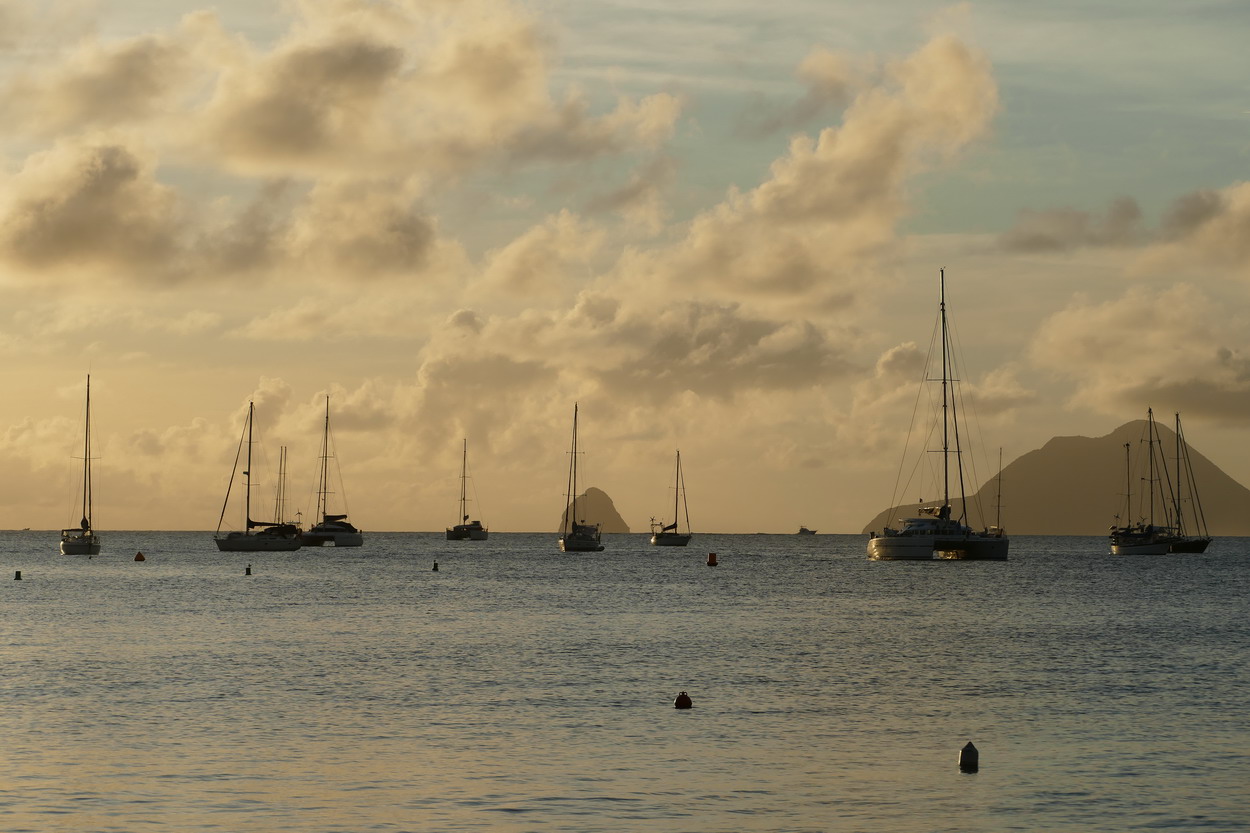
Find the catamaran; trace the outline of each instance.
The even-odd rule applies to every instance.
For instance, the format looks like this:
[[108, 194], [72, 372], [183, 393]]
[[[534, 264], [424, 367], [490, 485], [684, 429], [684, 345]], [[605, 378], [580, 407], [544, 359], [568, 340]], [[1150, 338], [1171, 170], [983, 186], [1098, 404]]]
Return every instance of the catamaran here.
[[467, 437], [463, 440], [462, 457], [462, 470], [460, 478], [459, 511], [460, 522], [446, 529], [446, 540], [488, 540], [488, 529], [477, 519], [471, 520], [466, 510], [467, 498]]
[[[901, 519], [901, 528], [885, 527], [881, 535], [872, 532], [867, 549], [871, 560], [930, 560], [934, 558], [976, 560], [1004, 560], [1008, 558], [1009, 540], [1000, 526], [986, 527], [978, 531], [967, 524], [967, 503], [965, 489], [965, 472], [961, 444], [961, 421], [952, 387], [956, 379], [952, 378], [953, 357], [946, 308], [944, 270], [940, 270], [939, 314], [940, 328], [941, 375], [942, 499], [941, 504], [920, 507], [921, 516]], [[951, 461], [954, 457], [960, 500], [960, 515], [954, 518], [951, 500]]]

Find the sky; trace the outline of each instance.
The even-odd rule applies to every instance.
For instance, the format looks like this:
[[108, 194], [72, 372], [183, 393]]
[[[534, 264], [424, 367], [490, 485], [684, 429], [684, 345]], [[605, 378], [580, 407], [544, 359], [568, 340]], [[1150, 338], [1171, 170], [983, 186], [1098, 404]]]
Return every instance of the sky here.
[[856, 532], [893, 498], [935, 319], [941, 268], [960, 355], [960, 389], [974, 414], [982, 474], [1061, 435], [1102, 436], [1126, 421], [1181, 411], [1190, 443], [1244, 484], [1250, 482], [1250, 101], [1245, 86], [1250, 5], [1230, 2], [852, 2], [395, 0], [0, 2], [0, 344], [6, 392], [0, 399], [0, 528], [56, 528], [77, 522], [86, 375], [91, 374], [95, 526], [116, 529], [214, 529], [219, 519], [249, 400], [255, 403], [258, 504], [271, 500], [280, 448], [287, 447], [289, 503], [311, 516], [326, 399], [329, 395], [339, 498], [363, 530], [438, 530], [456, 521], [462, 441], [467, 438], [473, 512], [496, 531], [554, 531], [563, 509], [573, 405], [580, 405], [581, 483], [605, 490], [634, 531], [671, 512], [674, 451], [680, 448], [694, 532]]

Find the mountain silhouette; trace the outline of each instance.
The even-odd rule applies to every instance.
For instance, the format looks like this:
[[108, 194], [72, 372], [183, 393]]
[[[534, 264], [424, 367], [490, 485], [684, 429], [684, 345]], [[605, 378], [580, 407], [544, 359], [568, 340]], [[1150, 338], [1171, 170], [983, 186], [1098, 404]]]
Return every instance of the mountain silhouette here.
[[[1132, 480], [1135, 507], [1139, 505], [1137, 496], [1144, 487], [1146, 420], [1134, 420], [1101, 437], [1068, 436], [1051, 438], [1043, 447], [1024, 454], [1002, 470], [1002, 524], [1009, 534], [1045, 534], [1090, 535], [1104, 534], [1116, 522], [1137, 521], [1137, 517], [1117, 521], [1117, 516], [1125, 514], [1127, 477], [1124, 444], [1129, 443], [1134, 468]], [[1211, 535], [1250, 536], [1250, 491], [1187, 443], [1195, 483]], [[976, 529], [995, 523], [998, 483], [992, 478], [968, 502], [967, 522]], [[905, 504], [880, 512], [862, 531], [881, 531], [885, 525], [897, 525], [896, 518], [917, 516], [919, 504]], [[1176, 434], [1166, 425], [1155, 423], [1172, 482], [1176, 482]], [[952, 498], [953, 514], [958, 516], [962, 508], [958, 496]]]
[[[601, 531], [605, 533], [627, 533], [631, 530], [616, 509], [610, 497], [600, 489], [589, 487], [582, 495], [577, 498], [578, 522], [601, 525]], [[568, 510], [566, 506], [559, 529], [563, 529]]]

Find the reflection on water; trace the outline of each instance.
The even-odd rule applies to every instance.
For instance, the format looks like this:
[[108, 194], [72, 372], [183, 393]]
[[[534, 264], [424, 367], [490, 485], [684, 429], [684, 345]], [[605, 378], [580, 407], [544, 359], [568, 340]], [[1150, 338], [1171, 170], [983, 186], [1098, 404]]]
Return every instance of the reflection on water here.
[[[1250, 825], [1250, 729], [1243, 715], [1248, 684], [1250, 541], [1221, 539], [1206, 555], [1112, 558], [1102, 538], [1016, 538], [1007, 563], [872, 563], [859, 536], [700, 536], [682, 553], [648, 547], [645, 536], [607, 536], [604, 554], [560, 554], [553, 535], [493, 535], [489, 542], [447, 542], [441, 534], [370, 534], [365, 549], [263, 554], [217, 553], [207, 533], [108, 533], [110, 552], [92, 559], [60, 556], [47, 532], [0, 533], [0, 569], [24, 574], [0, 587], [4, 707], [0, 714], [9, 776], [0, 782], [0, 828], [7, 831], [168, 829], [182, 831], [604, 830], [773, 831], [1230, 830]], [[979, 774], [960, 774], [957, 750], [970, 739], [982, 750]], [[689, 712], [671, 706], [680, 689], [694, 698]]]

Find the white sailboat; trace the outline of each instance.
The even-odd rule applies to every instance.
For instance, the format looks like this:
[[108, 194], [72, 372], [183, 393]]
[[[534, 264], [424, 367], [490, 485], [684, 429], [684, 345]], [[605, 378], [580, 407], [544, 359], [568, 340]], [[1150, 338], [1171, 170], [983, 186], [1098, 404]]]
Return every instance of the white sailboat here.
[[559, 545], [562, 552], [598, 552], [604, 549], [601, 543], [601, 529], [599, 524], [588, 524], [578, 517], [577, 466], [578, 452], [578, 407], [575, 402], [570, 458], [567, 499]]
[[477, 541], [488, 540], [488, 530], [478, 519], [470, 520], [470, 515], [466, 512], [467, 496], [467, 437], [463, 440], [462, 459], [462, 472], [460, 478], [459, 507], [459, 514], [460, 522], [446, 529], [446, 540], [473, 540]]
[[[280, 521], [254, 521], [250, 514], [254, 403], [249, 401], [248, 413], [223, 507], [214, 539], [219, 551], [238, 552], [290, 551], [298, 550], [301, 545], [298, 526]], [[244, 528], [223, 533], [222, 528], [228, 507], [235, 476], [239, 469], [239, 460], [246, 443], [246, 463], [242, 473], [245, 485], [244, 514]], [[282, 478], [280, 476], [279, 491], [279, 501], [281, 501]]]
[[[939, 305], [942, 375], [941, 429], [942, 437], [942, 501], [940, 505], [920, 507], [921, 516], [901, 519], [901, 528], [885, 527], [881, 535], [872, 532], [867, 549], [871, 560], [930, 560], [934, 558], [966, 560], [1007, 560], [1009, 541], [1000, 527], [988, 527], [978, 531], [967, 525], [967, 505], [961, 441], [961, 421], [952, 388], [953, 357], [946, 311], [944, 270], [940, 270], [940, 304]], [[950, 488], [952, 455], [956, 464], [960, 501], [960, 516], [953, 517]]]
[[81, 519], [78, 527], [61, 529], [60, 550], [62, 554], [73, 555], [92, 555], [100, 553], [101, 545], [99, 537], [95, 532], [92, 525], [93, 492], [92, 491], [90, 411], [90, 378], [88, 374], [86, 385], [86, 401], [83, 458], [83, 466]]
[[[650, 544], [657, 546], [686, 546], [692, 538], [686, 502], [686, 496], [679, 449], [676, 453], [676, 467], [674, 493], [674, 505], [673, 522], [668, 525], [664, 525], [662, 520], [658, 522], [652, 517]], [[686, 532], [679, 532], [678, 515], [679, 505], [684, 512]]]
[[300, 534], [300, 541], [303, 546], [323, 546], [328, 544], [338, 547], [359, 547], [363, 545], [363, 533], [349, 522], [347, 512], [336, 514], [329, 513], [329, 497], [332, 493], [329, 466], [329, 460], [334, 456], [330, 430], [330, 414], [329, 397], [327, 394], [324, 425], [323, 442], [321, 448], [316, 513], [314, 517], [318, 519], [310, 529]]

